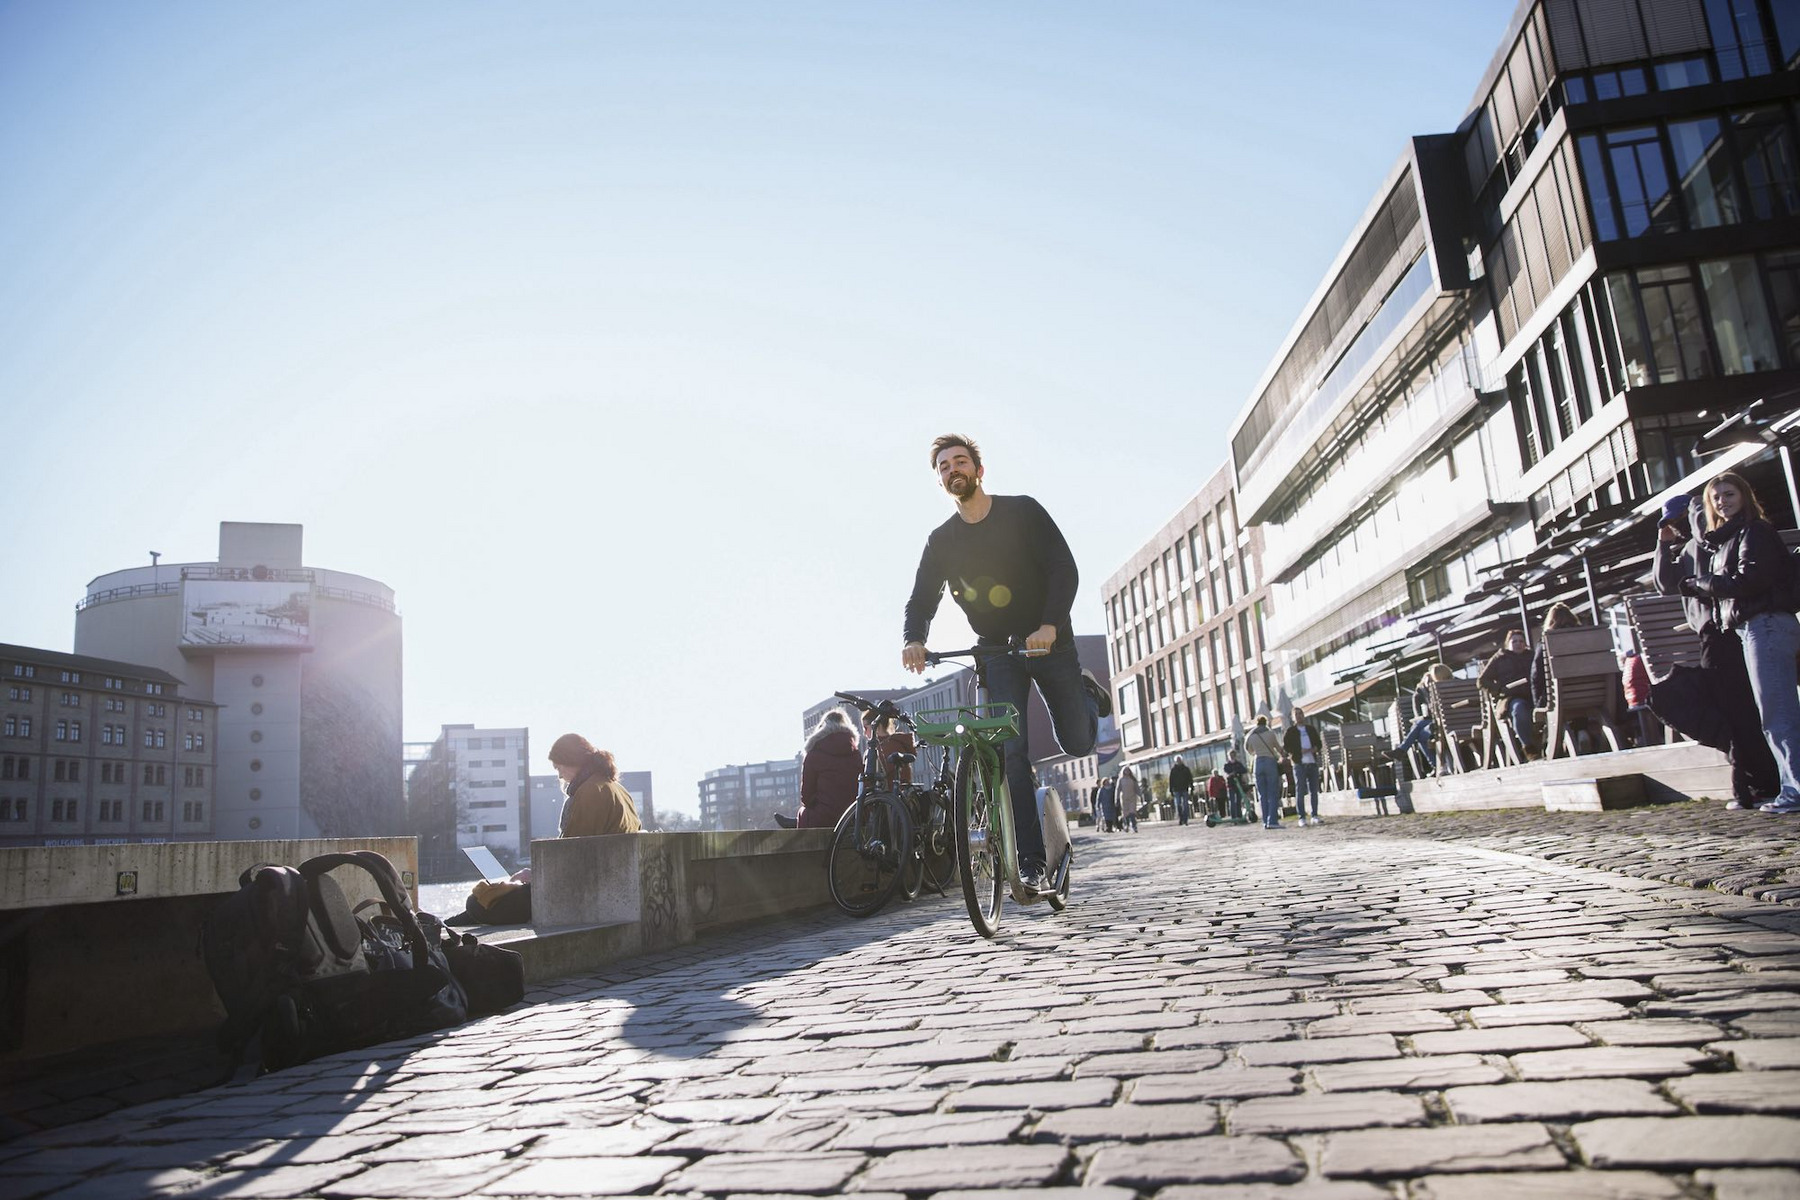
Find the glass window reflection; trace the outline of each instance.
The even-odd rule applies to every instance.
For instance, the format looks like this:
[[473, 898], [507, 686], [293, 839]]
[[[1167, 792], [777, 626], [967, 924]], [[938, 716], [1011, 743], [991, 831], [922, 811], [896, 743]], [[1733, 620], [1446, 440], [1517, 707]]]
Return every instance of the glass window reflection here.
[[1608, 154], [1617, 191], [1626, 235], [1634, 237], [1649, 233], [1675, 232], [1680, 229], [1657, 129], [1652, 126], [1614, 131], [1607, 135]]
[[1753, 260], [1748, 256], [1700, 263], [1700, 273], [1722, 371], [1726, 375], [1774, 369], [1779, 365], [1772, 327]]
[[1668, 129], [1675, 164], [1690, 224], [1698, 229], [1737, 223], [1742, 206], [1726, 148], [1721, 121], [1713, 116], [1695, 120], [1671, 122]]
[[1792, 137], [1782, 110], [1770, 107], [1735, 113], [1732, 118], [1738, 155], [1749, 191], [1750, 208], [1757, 220], [1800, 213], [1800, 189], [1797, 185]]

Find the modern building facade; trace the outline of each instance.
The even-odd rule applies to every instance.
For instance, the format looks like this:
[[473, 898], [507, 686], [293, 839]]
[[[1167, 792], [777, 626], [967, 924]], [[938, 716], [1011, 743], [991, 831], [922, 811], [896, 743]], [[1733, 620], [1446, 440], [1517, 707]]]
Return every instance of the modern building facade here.
[[367, 577], [305, 566], [299, 525], [222, 522], [218, 562], [139, 566], [93, 579], [76, 611], [75, 650], [80, 655], [141, 663], [184, 681], [185, 694], [219, 706], [214, 836], [224, 839], [376, 835], [398, 832], [404, 824], [403, 784], [393, 768], [401, 759], [401, 625], [391, 589]]
[[20, 646], [0, 644], [0, 846], [69, 845], [214, 839], [218, 707], [187, 695], [180, 680], [159, 668]]
[[1500, 624], [1514, 618], [1494, 584], [1522, 587], [1530, 620], [1571, 580], [1548, 572], [1523, 581], [1512, 568], [1608, 514], [1648, 512], [1666, 491], [1695, 485], [1710, 472], [1694, 443], [1720, 417], [1761, 399], [1764, 411], [1794, 408], [1800, 384], [1800, 125], [1800, 5], [1788, 0], [1529, 0], [1521, 5], [1455, 132], [1415, 137], [1405, 148], [1230, 430], [1238, 518], [1263, 532], [1274, 684], [1309, 709], [1345, 705], [1354, 687], [1384, 705], [1391, 680], [1349, 677], [1439, 618], [1451, 625], [1453, 667], [1490, 647]]
[[778, 811], [790, 815], [797, 811], [800, 788], [800, 758], [795, 758], [724, 767], [707, 772], [698, 785], [700, 807], [699, 822], [702, 830], [723, 830], [769, 828], [773, 823], [771, 814]]
[[530, 799], [528, 730], [521, 728], [477, 728], [469, 724], [443, 725], [438, 739], [411, 756], [406, 792], [411, 832], [420, 839], [420, 870], [430, 878], [462, 874], [461, 847], [487, 846], [505, 861], [520, 862], [528, 856], [533, 814]]
[[1198, 775], [1223, 763], [1226, 750], [1258, 714], [1280, 708], [1281, 698], [1265, 629], [1271, 618], [1260, 529], [1239, 525], [1231, 470], [1224, 466], [1102, 587], [1115, 712], [1123, 761], [1133, 763], [1146, 780], [1164, 776], [1178, 754]]

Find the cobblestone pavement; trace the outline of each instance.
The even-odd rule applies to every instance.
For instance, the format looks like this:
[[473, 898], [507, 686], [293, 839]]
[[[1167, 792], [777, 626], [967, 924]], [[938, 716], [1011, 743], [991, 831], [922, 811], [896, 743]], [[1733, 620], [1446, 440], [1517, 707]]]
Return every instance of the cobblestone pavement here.
[[353, 1197], [810, 1194], [1040, 1196], [1446, 1200], [1464, 1197], [1756, 1198], [1800, 1193], [1800, 910], [1409, 833], [1426, 818], [1283, 830], [1150, 827], [1141, 835], [1079, 835], [1075, 903], [1065, 915], [1011, 910], [999, 941], [976, 939], [955, 900], [929, 899], [857, 923], [828, 913], [716, 940], [539, 991], [517, 1010], [445, 1033], [307, 1065], [247, 1085], [155, 1102], [0, 1146], [0, 1192], [7, 1196]]
[[1368, 834], [1430, 838], [1520, 854], [1764, 900], [1800, 902], [1800, 822], [1794, 818], [1726, 809], [1720, 801], [1700, 801], [1598, 813], [1550, 813], [1528, 809], [1422, 814], [1378, 820], [1351, 820], [1345, 829]]

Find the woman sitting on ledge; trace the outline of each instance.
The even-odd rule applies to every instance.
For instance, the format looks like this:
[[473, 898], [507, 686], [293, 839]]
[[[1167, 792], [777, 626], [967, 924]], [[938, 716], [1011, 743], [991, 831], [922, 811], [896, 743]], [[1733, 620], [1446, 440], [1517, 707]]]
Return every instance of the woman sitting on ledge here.
[[[642, 827], [631, 795], [618, 783], [615, 760], [611, 752], [597, 749], [579, 734], [570, 733], [557, 738], [548, 755], [569, 796], [561, 813], [560, 836], [564, 838], [640, 832]], [[466, 903], [464, 912], [446, 922], [451, 925], [525, 923], [531, 919], [530, 868], [515, 873], [509, 881], [477, 881]]]
[[618, 783], [615, 759], [610, 751], [597, 749], [581, 735], [567, 732], [553, 743], [548, 756], [565, 786], [568, 798], [562, 811], [559, 833], [560, 837], [579, 837], [642, 831], [641, 822], [631, 795]]

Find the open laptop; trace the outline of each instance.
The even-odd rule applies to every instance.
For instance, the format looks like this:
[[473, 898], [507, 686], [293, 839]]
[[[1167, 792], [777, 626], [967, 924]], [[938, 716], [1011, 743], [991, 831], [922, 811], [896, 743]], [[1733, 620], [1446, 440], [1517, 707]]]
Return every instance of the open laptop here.
[[511, 880], [512, 874], [498, 860], [491, 850], [484, 846], [462, 847], [463, 852], [487, 881], [496, 883]]

